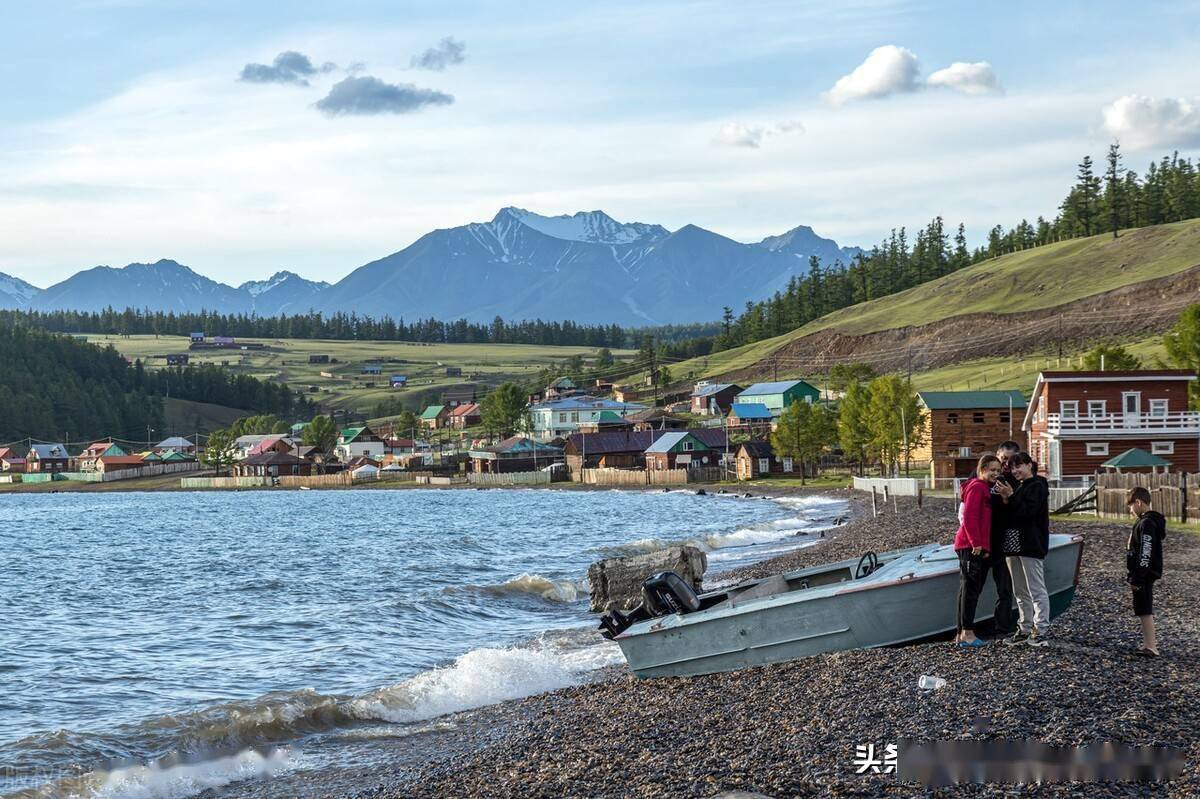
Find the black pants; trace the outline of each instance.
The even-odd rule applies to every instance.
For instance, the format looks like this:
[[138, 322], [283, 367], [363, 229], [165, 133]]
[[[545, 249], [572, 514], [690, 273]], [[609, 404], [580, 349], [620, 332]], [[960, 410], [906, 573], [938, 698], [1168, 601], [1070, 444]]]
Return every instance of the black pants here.
[[958, 597], [958, 631], [967, 629], [974, 630], [978, 599], [986, 584], [989, 557], [985, 555], [972, 555], [970, 549], [958, 550], [960, 570], [960, 583]]
[[993, 632], [997, 635], [1008, 635], [1016, 630], [1016, 619], [1015, 606], [1011, 575], [1007, 566], [1006, 559], [1000, 551], [994, 548], [985, 564], [985, 584], [987, 574], [990, 573], [995, 584], [997, 598], [994, 610], [993, 621]]

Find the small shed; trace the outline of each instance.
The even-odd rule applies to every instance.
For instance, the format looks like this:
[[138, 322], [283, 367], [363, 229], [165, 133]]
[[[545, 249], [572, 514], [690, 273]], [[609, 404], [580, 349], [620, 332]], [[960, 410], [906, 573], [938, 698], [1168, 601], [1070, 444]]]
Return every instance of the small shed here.
[[645, 451], [646, 469], [651, 470], [667, 470], [679, 468], [693, 468], [710, 465], [718, 460], [709, 446], [687, 431], [666, 432], [657, 438]]
[[330, 356], [327, 354], [310, 354], [308, 357], [308, 364], [326, 364], [330, 362]]
[[1103, 468], [1119, 473], [1130, 472], [1148, 472], [1153, 473], [1161, 470], [1164, 474], [1170, 470], [1171, 463], [1164, 459], [1142, 449], [1136, 447], [1127, 450], [1101, 464]]
[[405, 375], [392, 374], [389, 379], [390, 386], [393, 388], [401, 388], [406, 386], [408, 377]]
[[205, 338], [205, 334], [202, 332], [190, 332], [190, 343], [200, 343], [204, 342]]
[[382, 370], [381, 365], [367, 364], [362, 367], [361, 373], [365, 375], [380, 375]]
[[776, 457], [771, 444], [765, 441], [750, 441], [742, 444], [739, 448], [736, 455], [736, 468], [738, 480], [747, 480], [791, 471], [791, 459], [782, 460]]

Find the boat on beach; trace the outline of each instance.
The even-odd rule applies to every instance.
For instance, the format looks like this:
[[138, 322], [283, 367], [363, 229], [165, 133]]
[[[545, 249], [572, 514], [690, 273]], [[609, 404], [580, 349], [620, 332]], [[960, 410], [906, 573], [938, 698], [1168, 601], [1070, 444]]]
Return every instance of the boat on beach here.
[[[858, 559], [826, 564], [695, 595], [678, 579], [646, 593], [648, 602], [632, 614], [610, 613], [601, 622], [606, 635], [618, 643], [633, 673], [641, 678], [694, 675], [734, 670], [842, 650], [897, 645], [945, 636], [957, 630], [958, 557], [951, 545], [930, 544], [878, 554], [869, 551]], [[1045, 562], [1045, 577], [1053, 618], [1065, 611], [1075, 597], [1084, 537], [1052, 534]], [[979, 600], [977, 622], [991, 619], [995, 602], [995, 586], [990, 580]]]

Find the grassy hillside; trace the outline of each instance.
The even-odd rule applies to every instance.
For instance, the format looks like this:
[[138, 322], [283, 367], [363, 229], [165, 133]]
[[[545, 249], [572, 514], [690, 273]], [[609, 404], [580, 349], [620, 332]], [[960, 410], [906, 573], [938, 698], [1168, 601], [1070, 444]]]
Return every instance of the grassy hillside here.
[[[399, 397], [416, 407], [439, 395], [445, 387], [474, 379], [486, 385], [495, 385], [510, 379], [527, 377], [546, 367], [560, 364], [575, 354], [589, 359], [597, 353], [595, 348], [524, 345], [462, 344], [425, 344], [404, 342], [295, 339], [277, 340], [243, 338], [238, 340], [265, 344], [262, 350], [205, 350], [190, 352], [187, 337], [143, 335], [139, 336], [88, 335], [90, 343], [110, 344], [125, 356], [142, 359], [151, 367], [164, 367], [166, 354], [188, 352], [191, 363], [212, 363], [255, 377], [285, 382], [326, 407], [367, 411], [384, 399]], [[372, 359], [383, 359], [381, 376], [364, 376], [361, 369]], [[403, 374], [409, 378], [408, 388], [394, 390], [387, 387], [390, 374]], [[310, 364], [307, 357], [314, 354], [325, 354], [338, 363]], [[618, 350], [613, 353], [618, 360], [634, 356], [635, 352]], [[459, 367], [462, 377], [446, 376], [446, 367]], [[333, 378], [321, 377], [321, 371], [333, 374]]]
[[1010, 313], [1048, 308], [1140, 282], [1175, 274], [1200, 265], [1200, 219], [1126, 231], [1115, 241], [1109, 234], [1057, 243], [989, 260], [906, 291], [836, 311], [787, 334], [672, 366], [674, 374], [714, 375], [753, 366], [787, 343], [816, 332], [831, 329], [843, 334], [856, 335], [934, 322], [961, 315], [981, 312]]
[[195, 433], [208, 433], [214, 430], [226, 427], [242, 417], [253, 415], [253, 411], [247, 411], [215, 404], [168, 398], [164, 402], [165, 429], [159, 439], [172, 435], [185, 435], [190, 436]]

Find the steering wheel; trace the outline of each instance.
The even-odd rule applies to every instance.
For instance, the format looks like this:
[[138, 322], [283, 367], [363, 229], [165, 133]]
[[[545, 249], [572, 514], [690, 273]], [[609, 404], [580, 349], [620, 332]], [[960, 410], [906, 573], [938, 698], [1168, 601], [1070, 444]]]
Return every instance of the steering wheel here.
[[872, 551], [867, 551], [860, 559], [854, 573], [854, 579], [862, 579], [874, 572], [878, 567], [878, 556]]

